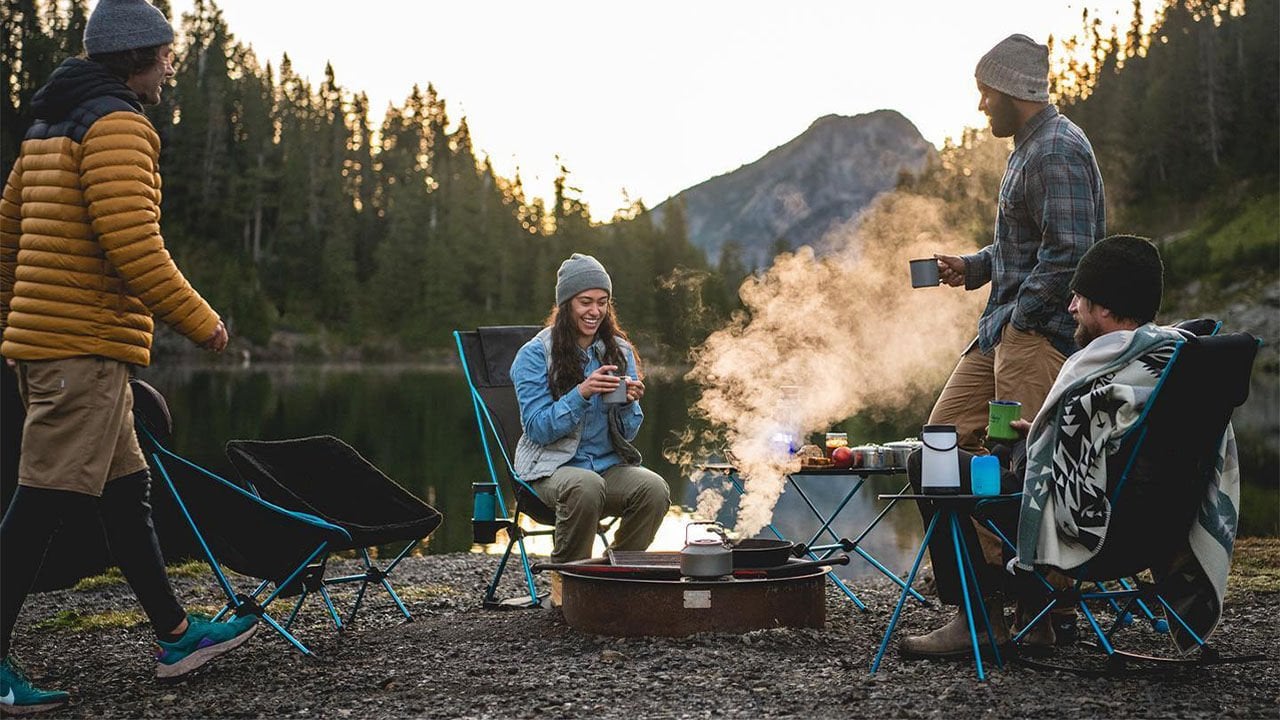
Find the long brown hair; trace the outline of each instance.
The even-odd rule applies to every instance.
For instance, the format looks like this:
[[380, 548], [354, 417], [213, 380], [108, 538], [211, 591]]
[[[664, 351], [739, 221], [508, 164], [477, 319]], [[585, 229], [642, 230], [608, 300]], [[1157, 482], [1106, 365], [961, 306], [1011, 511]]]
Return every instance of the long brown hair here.
[[[571, 299], [552, 308], [545, 324], [552, 328], [551, 335], [550, 379], [549, 383], [552, 396], [557, 399], [576, 387], [584, 379], [585, 365], [577, 342], [578, 332], [572, 318]], [[624, 373], [626, 369], [626, 358], [617, 342], [618, 338], [625, 340], [631, 347], [637, 374], [641, 374], [641, 360], [633, 344], [617, 318], [613, 305], [611, 301], [596, 331], [596, 337], [604, 343], [605, 351], [602, 359], [605, 364], [615, 365]]]

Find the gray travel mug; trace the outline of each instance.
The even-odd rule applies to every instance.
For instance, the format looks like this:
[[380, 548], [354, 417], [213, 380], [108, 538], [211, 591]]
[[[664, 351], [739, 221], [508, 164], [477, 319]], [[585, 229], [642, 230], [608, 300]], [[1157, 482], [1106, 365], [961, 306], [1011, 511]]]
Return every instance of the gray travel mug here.
[[910, 273], [913, 288], [932, 287], [940, 284], [940, 276], [936, 258], [910, 259]]
[[603, 394], [603, 402], [606, 404], [624, 404], [628, 402], [627, 393], [627, 376], [618, 376], [620, 381], [618, 387], [607, 393]]

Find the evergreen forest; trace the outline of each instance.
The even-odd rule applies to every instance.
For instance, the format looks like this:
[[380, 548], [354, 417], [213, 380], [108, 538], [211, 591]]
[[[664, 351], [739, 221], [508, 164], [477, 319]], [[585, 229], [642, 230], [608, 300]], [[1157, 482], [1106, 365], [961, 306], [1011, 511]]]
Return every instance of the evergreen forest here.
[[[451, 328], [541, 321], [550, 309], [555, 268], [572, 250], [593, 253], [611, 270], [621, 319], [643, 346], [677, 359], [740, 308], [736, 288], [748, 272], [731, 253], [710, 263], [689, 241], [679, 203], [668, 203], [659, 223], [639, 201], [616, 211], [610, 222], [594, 223], [568, 168], [562, 168], [552, 198], [528, 197], [518, 176], [501, 178], [473, 143], [466, 117], [454, 118], [433, 85], [416, 86], [377, 123], [357, 79], [341, 85], [339, 67], [314, 80], [296, 74], [288, 57], [264, 60], [236, 38], [213, 0], [196, 0], [193, 11], [177, 19], [179, 64], [174, 85], [149, 113], [163, 140], [165, 242], [193, 283], [225, 317], [234, 335], [262, 347], [278, 330], [308, 338], [316, 355], [349, 354], [369, 359], [399, 358], [449, 347]], [[1168, 250], [1171, 283], [1250, 267], [1273, 276], [1280, 262], [1276, 215], [1280, 120], [1277, 0], [1163, 0], [1156, 25], [1143, 28], [1141, 0], [1133, 0], [1134, 22], [1130, 27], [1107, 27], [1084, 11], [1080, 33], [1053, 41], [1053, 94], [1066, 114], [1083, 126], [1095, 145], [1117, 220], [1111, 227], [1158, 235], [1196, 228]], [[30, 123], [30, 98], [63, 58], [81, 53], [87, 0], [7, 0], [0, 8], [3, 26], [0, 167], [6, 178]], [[1006, 145], [975, 128], [946, 144], [920, 177], [903, 177], [903, 189], [945, 198], [978, 247], [988, 241]], [[986, 160], [976, 173], [968, 159], [984, 147]], [[167, 0], [155, 4], [171, 15]]]

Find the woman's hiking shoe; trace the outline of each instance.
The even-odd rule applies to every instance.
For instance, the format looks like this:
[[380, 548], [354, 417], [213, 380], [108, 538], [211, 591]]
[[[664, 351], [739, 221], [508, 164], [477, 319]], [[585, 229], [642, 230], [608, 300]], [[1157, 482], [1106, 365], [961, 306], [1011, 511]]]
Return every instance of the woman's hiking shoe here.
[[157, 641], [159, 647], [156, 653], [157, 665], [156, 676], [162, 679], [177, 678], [197, 669], [212, 660], [244, 644], [258, 629], [258, 618], [252, 615], [236, 618], [228, 622], [212, 622], [207, 619], [188, 615], [189, 626], [182, 637], [173, 642]]
[[13, 664], [9, 658], [5, 658], [0, 664], [0, 715], [9, 716], [17, 716], [41, 712], [64, 706], [69, 700], [69, 693], [62, 691], [45, 691], [33, 687], [22, 672]]

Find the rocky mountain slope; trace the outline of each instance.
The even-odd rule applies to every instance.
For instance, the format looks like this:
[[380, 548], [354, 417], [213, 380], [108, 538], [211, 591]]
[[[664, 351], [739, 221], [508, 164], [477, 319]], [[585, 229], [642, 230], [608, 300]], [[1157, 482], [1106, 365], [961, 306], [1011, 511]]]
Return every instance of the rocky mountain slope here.
[[735, 240], [748, 267], [765, 266], [773, 255], [772, 249], [783, 243], [792, 248], [805, 244], [818, 247], [827, 231], [852, 219], [878, 194], [894, 188], [902, 171], [919, 171], [934, 150], [910, 121], [894, 110], [881, 110], [851, 117], [830, 115], [817, 119], [805, 132], [753, 162], [685, 190], [654, 208], [659, 219], [674, 199], [684, 202], [689, 241], [704, 251], [711, 262], [717, 264], [724, 243]]

